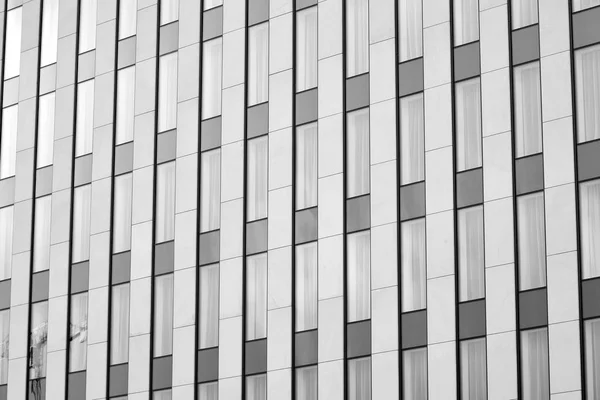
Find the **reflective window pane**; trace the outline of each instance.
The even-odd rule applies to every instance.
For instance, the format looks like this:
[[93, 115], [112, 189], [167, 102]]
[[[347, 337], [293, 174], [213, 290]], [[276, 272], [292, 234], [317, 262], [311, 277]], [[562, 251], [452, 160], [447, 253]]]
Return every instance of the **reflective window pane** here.
[[428, 396], [427, 381], [428, 383], [427, 372], [427, 347], [403, 351], [402, 356], [403, 370], [402, 387], [404, 399], [427, 400]]
[[399, 11], [399, 27], [400, 31], [399, 35], [400, 57], [400, 61], [406, 61], [415, 58], [422, 57], [423, 53], [422, 44], [422, 37], [423, 33], [422, 22], [422, 0], [399, 0], [398, 13]]
[[74, 192], [73, 213], [73, 235], [72, 252], [73, 263], [89, 260], [91, 219], [91, 185], [86, 185], [75, 188]]
[[132, 141], [134, 136], [134, 112], [135, 90], [135, 65], [118, 71], [117, 86], [117, 106], [116, 129], [116, 145]]
[[296, 90], [299, 92], [316, 87], [318, 83], [317, 79], [318, 39], [318, 20], [317, 7], [315, 6], [296, 12], [297, 21], [296, 28]]
[[175, 128], [177, 123], [177, 73], [178, 63], [177, 52], [174, 52], [160, 57], [160, 63], [159, 70], [160, 74], [159, 79], [158, 120], [158, 133]]
[[479, 7], [478, 0], [454, 0], [454, 44], [457, 46], [471, 42], [479, 39]]
[[218, 382], [211, 382], [209, 383], [203, 383], [198, 386], [198, 400], [218, 400]]
[[18, 7], [7, 12], [6, 21], [6, 38], [12, 38], [5, 41], [4, 68], [4, 79], [7, 80], [20, 74], [21, 43], [22, 27], [22, 7]]
[[401, 274], [402, 296], [402, 312], [407, 312], [426, 308], [426, 251], [425, 218], [405, 222], [401, 224], [401, 243], [402, 247], [401, 258]]
[[81, 0], [80, 4], [79, 49], [79, 53], [83, 53], [93, 49], [96, 47], [96, 31], [97, 9], [97, 0]]
[[486, 353], [486, 343], [485, 338], [472, 339], [474, 340], [463, 341], [460, 343], [461, 371], [461, 400], [483, 400], [487, 399], [487, 376]]
[[84, 292], [71, 297], [70, 325], [69, 336], [69, 372], [85, 370], [87, 366], [88, 318], [88, 293]]
[[43, 378], [46, 377], [47, 361], [48, 324], [48, 301], [41, 302], [32, 304], [31, 309], [31, 322], [30, 339], [29, 362], [29, 379]]
[[584, 322], [585, 336], [585, 362], [586, 384], [588, 399], [596, 399], [600, 398], [600, 319], [596, 319], [592, 320], [588, 320]]
[[199, 347], [202, 349], [218, 346], [219, 340], [219, 272], [219, 263], [214, 265], [204, 266], [200, 267], [199, 272], [200, 287], [199, 291]]
[[371, 306], [370, 297], [371, 292], [370, 283], [371, 274], [370, 267], [370, 232], [369, 230], [347, 235], [347, 280], [348, 322], [364, 320], [370, 318], [370, 310]]
[[367, 358], [353, 359], [348, 361], [348, 400], [371, 400], [371, 357], [365, 357]]
[[58, 24], [59, 8], [59, 0], [43, 0], [43, 7], [42, 34], [41, 63], [41, 67], [55, 63], [57, 59]]
[[316, 400], [318, 397], [318, 388], [317, 384], [318, 380], [318, 366], [308, 366], [310, 367], [298, 368], [296, 370], [296, 400]]
[[596, 277], [600, 276], [600, 179], [581, 183], [579, 195], [580, 199], [580, 236], [581, 246], [580, 250], [581, 254], [582, 273], [584, 279]]
[[55, 92], [53, 92], [39, 97], [39, 112], [37, 143], [37, 168], [41, 168], [53, 164], [53, 157], [55, 130]]
[[113, 226], [113, 253], [117, 253], [131, 249], [131, 231], [132, 209], [132, 195], [133, 191], [132, 186], [133, 182], [132, 173], [129, 173], [115, 177], [114, 184], [114, 203]]
[[176, 172], [175, 161], [167, 163], [161, 164], [157, 166], [156, 210], [156, 244], [174, 239], [175, 223], [175, 196]]
[[201, 209], [200, 216], [201, 232], [206, 232], [220, 228], [220, 211], [221, 205], [220, 200], [221, 164], [221, 148], [205, 152], [201, 154], [201, 195], [200, 205]]
[[260, 375], [248, 376], [246, 379], [246, 398], [249, 400], [267, 400], [267, 376], [264, 374]]
[[[512, 10], [512, 21], [513, 29], [517, 29], [528, 26], [534, 24], [538, 23], [538, 5], [537, 0], [512, 0], [511, 6]], [[573, 1], [577, 3], [577, 0]]]
[[296, 286], [295, 290], [296, 302], [296, 330], [301, 331], [313, 329], [317, 328], [318, 318], [317, 310], [318, 290], [318, 263], [317, 242], [313, 242], [304, 245], [296, 246]]
[[542, 127], [541, 104], [540, 71], [539, 62], [535, 62], [516, 67], [514, 68], [514, 90], [516, 145], [516, 156], [520, 157], [542, 152]]
[[153, 400], [172, 400], [172, 390], [170, 389], [166, 390], [157, 391], [153, 392]]
[[467, 301], [485, 297], [484, 253], [484, 235], [483, 206], [477, 206], [464, 209], [458, 210], [459, 274], [459, 301]]
[[161, 20], [161, 26], [177, 20], [179, 17], [179, 0], [161, 0], [160, 4], [161, 8], [160, 12]]
[[154, 310], [154, 357], [160, 357], [172, 354], [173, 344], [173, 318], [174, 308], [173, 310], [174, 289], [173, 274], [167, 274], [155, 277]]
[[543, 192], [518, 197], [517, 203], [518, 213], [518, 232], [519, 274], [520, 290], [525, 290], [546, 286], [546, 266], [544, 204], [544, 199]]
[[250, 27], [248, 31], [248, 105], [250, 106], [268, 101], [269, 60], [269, 24], [266, 22], [262, 24]]
[[50, 263], [50, 245], [51, 223], [52, 200], [52, 196], [50, 195], [35, 199], [35, 213], [34, 236], [34, 249], [33, 272], [37, 272], [49, 269]]
[[470, 79], [456, 84], [456, 137], [457, 165], [458, 171], [466, 170], [482, 166], [482, 148], [481, 115], [480, 78]]
[[369, 71], [369, 0], [348, 0], [346, 3], [346, 38], [347, 46], [346, 61], [347, 77], [358, 75]]
[[268, 135], [247, 141], [247, 155], [248, 159], [247, 182], [247, 220], [251, 221], [267, 217], [268, 180]]
[[128, 361], [129, 340], [129, 323], [130, 301], [130, 285], [127, 283], [122, 285], [113, 286], [112, 291], [111, 316], [111, 344], [110, 361], [112, 365], [124, 363]]
[[94, 113], [94, 79], [92, 79], [78, 84], [77, 101], [76, 141], [76, 156], [79, 156], [91, 153], [93, 144], [93, 131], [94, 125], [93, 121]]
[[4, 109], [3, 108], [0, 154], [0, 180], [15, 175], [16, 161], [17, 138], [18, 120], [18, 104]]
[[400, 120], [401, 128], [401, 133], [400, 137], [401, 143], [401, 184], [407, 184], [424, 180], [425, 178], [425, 152], [424, 119], [423, 92], [415, 95], [406, 97], [400, 99], [401, 116]]
[[356, 111], [347, 114], [347, 162], [347, 195], [349, 198], [369, 193], [370, 189], [370, 149], [369, 142], [370, 138], [369, 133], [369, 108]]
[[120, 10], [119, 11], [119, 40], [136, 34], [137, 12], [137, 0], [120, 0], [119, 3]]
[[13, 236], [13, 214], [14, 206], [7, 206], [9, 207], [0, 208], [0, 280], [11, 278], [12, 258]]
[[573, 0], [573, 10], [574, 12], [600, 5], [600, 0]]
[[10, 319], [10, 310], [7, 309], [0, 311], [0, 385], [4, 385], [8, 383], [9, 350]]
[[575, 54], [576, 97], [577, 101], [577, 118], [578, 140], [580, 143], [597, 139], [600, 139], [600, 45], [596, 45], [577, 50]]
[[246, 319], [246, 340], [252, 340], [265, 338], [267, 334], [267, 254], [265, 253], [246, 258], [246, 277], [247, 281], [246, 294], [246, 310], [247, 314]]
[[222, 52], [222, 37], [221, 37], [203, 43], [202, 90], [202, 119], [206, 119], [217, 116], [221, 114], [222, 62], [223, 53]]
[[317, 122], [296, 127], [296, 208], [299, 210], [306, 208], [317, 206], [318, 168], [318, 129]]
[[521, 331], [521, 373], [522, 391], [524, 400], [545, 400], [550, 399], [549, 384], [548, 336], [547, 328]]

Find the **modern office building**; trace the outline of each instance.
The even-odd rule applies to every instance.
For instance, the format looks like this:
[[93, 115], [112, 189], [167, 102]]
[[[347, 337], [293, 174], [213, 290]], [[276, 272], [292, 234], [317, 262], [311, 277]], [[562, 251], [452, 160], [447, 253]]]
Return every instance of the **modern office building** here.
[[600, 0], [0, 0], [1, 67], [0, 204], [0, 400], [488, 400], [600, 400]]

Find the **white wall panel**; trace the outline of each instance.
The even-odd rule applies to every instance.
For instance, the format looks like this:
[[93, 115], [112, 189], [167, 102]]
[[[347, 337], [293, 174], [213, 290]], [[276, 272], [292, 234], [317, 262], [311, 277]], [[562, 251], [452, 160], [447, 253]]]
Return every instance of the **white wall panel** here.
[[378, 289], [398, 284], [398, 265], [397, 242], [397, 223], [392, 223], [371, 228], [371, 283], [372, 289]]
[[129, 374], [128, 387], [129, 393], [134, 393], [144, 391], [149, 389], [149, 383], [150, 337], [149, 333], [144, 335], [136, 336], [130, 338], [129, 349]]
[[[318, 241], [318, 298], [321, 300], [342, 296], [344, 284], [343, 277], [343, 236], [340, 234], [331, 237], [323, 238]], [[373, 255], [373, 251], [370, 253]]]
[[550, 381], [550, 389], [551, 393], [559, 393], [581, 389], [581, 381], [579, 327], [578, 321], [573, 321], [557, 324], [551, 324], [548, 329], [549, 341]]
[[425, 157], [425, 170], [426, 178], [425, 182], [426, 190], [426, 210], [428, 214], [449, 210], [453, 208], [453, 179], [454, 181], [452, 147], [446, 147], [444, 148], [426, 152]]
[[487, 335], [487, 346], [488, 394], [490, 400], [496, 400], [517, 399], [518, 395], [517, 386], [517, 376], [516, 333], [513, 331], [504, 333], [491, 335]]
[[[292, 114], [292, 79], [293, 75], [291, 70], [287, 70], [276, 74], [270, 75], [269, 80], [269, 127], [270, 131], [274, 131], [291, 126]], [[319, 91], [319, 99], [321, 96], [321, 91]]]
[[290, 306], [292, 292], [291, 287], [292, 271], [291, 267], [292, 247], [288, 246], [268, 251], [268, 309], [270, 310]]
[[225, 89], [222, 93], [222, 133], [221, 135], [222, 145], [224, 145], [242, 140], [244, 136], [244, 85], [243, 84]]
[[542, 117], [544, 122], [572, 115], [571, 88], [571, 80], [570, 57], [569, 51], [541, 58], [541, 84], [542, 106]]
[[196, 272], [194, 267], [181, 270], [174, 271], [174, 305], [173, 326], [176, 328], [195, 324], [196, 302], [192, 300], [196, 298]]
[[[104, 397], [106, 392], [106, 377], [107, 371], [106, 367], [107, 363], [107, 354], [108, 346], [106, 342], [102, 342], [89, 346], [88, 345], [86, 378], [86, 399], [91, 400], [100, 399]], [[90, 326], [90, 333], [92, 328]]]
[[269, 191], [268, 206], [269, 211], [268, 224], [268, 248], [272, 249], [292, 244], [291, 243], [292, 215], [292, 188], [289, 186], [280, 189]]
[[481, 77], [481, 92], [482, 114], [482, 133], [484, 137], [510, 131], [511, 130], [510, 85], [509, 68], [502, 68], [492, 72], [484, 73]]
[[242, 316], [225, 319], [221, 319], [219, 333], [219, 377], [220, 379], [238, 376], [241, 374], [242, 362]]
[[[369, 110], [370, 114], [370, 160], [371, 164], [376, 164], [397, 159], [396, 158], [396, 101], [392, 99], [373, 104], [372, 103]], [[385, 83], [389, 86], [389, 81]], [[373, 66], [370, 70], [373, 71]]]
[[396, 165], [396, 161], [391, 161], [371, 166], [371, 194], [370, 198], [371, 206], [371, 226], [377, 226], [397, 221], [397, 203], [396, 198], [397, 194]]
[[344, 400], [344, 365], [342, 360], [337, 361], [329, 362], [319, 364], [318, 373], [318, 399], [339, 400]]
[[318, 58], [323, 59], [342, 52], [342, 20], [343, 16], [342, 9], [342, 0], [327, 0], [319, 2], [318, 7]]
[[292, 360], [291, 344], [292, 333], [291, 329], [292, 319], [292, 311], [291, 307], [286, 307], [268, 311], [267, 321], [268, 325], [267, 339], [267, 369], [271, 371], [290, 367]]
[[424, 58], [424, 88], [426, 89], [450, 82], [450, 35], [450, 26], [448, 21], [440, 24], [424, 29], [423, 34]]
[[153, 224], [151, 221], [132, 226], [131, 262], [131, 280], [147, 277], [151, 275], [152, 261], [152, 234]]
[[425, 149], [428, 151], [452, 145], [452, 109], [451, 84], [446, 84], [425, 90], [424, 103], [425, 129]]
[[292, 36], [294, 31], [292, 29], [293, 25], [292, 14], [288, 13], [277, 17], [270, 20], [269, 27], [269, 71], [272, 74], [292, 68], [293, 54]]
[[241, 198], [244, 196], [244, 141], [239, 141], [221, 147], [221, 202], [225, 203], [230, 200]]
[[243, 203], [242, 199], [238, 199], [221, 204], [220, 243], [220, 254], [221, 260], [229, 259], [234, 257], [241, 256], [242, 252], [243, 228], [244, 228], [243, 217]]
[[457, 374], [456, 367], [456, 343], [452, 341], [450, 342], [437, 344], [428, 346], [428, 384], [429, 400], [447, 400], [456, 399], [456, 378]]
[[[397, 286], [371, 291], [371, 350], [373, 354], [378, 353], [386, 352], [398, 349], [398, 290]], [[375, 371], [373, 368], [373, 374], [375, 377]]]
[[[370, 102], [375, 103], [394, 98], [396, 92], [395, 88], [395, 73], [397, 67], [395, 57], [395, 52], [396, 40], [390, 39], [370, 45], [370, 71], [369, 75], [370, 81]], [[392, 3], [392, 10], [389, 14], [393, 22], [393, 0]], [[380, 2], [388, 2], [391, 0], [377, 0]], [[371, 2], [371, 11], [373, 8], [373, 2]], [[393, 33], [393, 24], [392, 26], [392, 35]], [[389, 13], [385, 10], [385, 14]], [[381, 29], [386, 28], [380, 26]], [[371, 28], [373, 31], [373, 24]]]
[[427, 284], [427, 324], [428, 344], [433, 344], [455, 340], [456, 335], [455, 326], [455, 298], [454, 275], [432, 279], [428, 279]]
[[543, 57], [547, 55], [569, 50], [570, 46], [569, 29], [569, 21], [570, 17], [569, 13], [568, 0], [545, 0], [539, 2], [539, 18], [540, 40], [540, 55]]
[[482, 74], [509, 66], [508, 51], [508, 36], [507, 7], [503, 5], [481, 12], [480, 15], [480, 46], [481, 68]]
[[333, 298], [319, 301], [318, 308], [318, 357], [319, 363], [327, 361], [342, 359], [344, 354], [343, 343], [344, 328], [343, 313], [343, 297]]
[[238, 400], [241, 398], [242, 384], [241, 377], [233, 377], [235, 378], [224, 379], [220, 379], [218, 384], [218, 388], [219, 392], [218, 397], [221, 400]]
[[514, 262], [514, 238], [513, 201], [511, 197], [485, 203], [484, 212], [485, 246], [485, 263], [486, 267], [490, 267]]
[[224, 319], [242, 315], [242, 289], [243, 285], [242, 270], [242, 257], [235, 258], [220, 262], [220, 284], [219, 291], [220, 319]]
[[318, 186], [318, 202], [319, 206], [318, 221], [318, 234], [319, 238], [340, 234], [343, 232], [343, 181], [343, 174], [339, 174], [319, 179]]
[[546, 250], [548, 255], [561, 253], [569, 251], [577, 250], [576, 237], [575, 204], [575, 189], [573, 183], [552, 188], [546, 189], [545, 194], [546, 226]]
[[286, 128], [272, 133], [270, 133], [268, 138], [269, 142], [269, 189], [271, 190], [291, 185], [292, 183], [292, 128]]
[[291, 370], [288, 368], [274, 371], [269, 371], [267, 374], [267, 399], [292, 399]]
[[567, 117], [547, 122], [543, 124], [543, 138], [544, 176], [544, 183], [545, 187], [550, 187], [569, 183], [574, 181], [574, 173], [575, 167], [573, 145], [573, 123], [571, 117]]
[[[343, 147], [342, 143], [343, 137], [343, 114], [339, 113], [325, 118], [320, 118], [318, 122], [318, 177], [324, 177], [343, 172]], [[371, 134], [372, 146], [374, 146], [373, 141], [373, 136], [378, 134], [374, 132], [373, 124], [371, 127]], [[373, 122], [374, 114], [374, 107], [371, 107], [371, 122]]]
[[373, 354], [371, 362], [372, 362], [372, 400], [376, 400], [399, 399], [399, 389], [398, 352], [396, 351], [384, 352], [386, 353]]
[[[245, 65], [245, 33], [243, 29], [241, 29], [230, 32], [223, 35], [223, 71], [222, 82], [223, 88], [227, 88], [233, 86], [244, 83]], [[183, 78], [179, 77], [179, 81]]]
[[515, 268], [514, 264], [505, 264], [507, 265], [496, 266], [492, 268], [487, 268], [485, 272], [486, 284], [486, 331], [488, 335], [510, 331], [514, 331], [516, 327], [515, 281]]
[[577, 251], [563, 253], [547, 257], [547, 279], [548, 301], [548, 324], [574, 320], [579, 319], [578, 284]]
[[427, 278], [430, 279], [454, 274], [454, 221], [452, 210], [440, 213], [426, 216], [426, 235], [427, 241], [426, 245], [427, 261]]
[[343, 59], [341, 54], [318, 61], [318, 114], [319, 118], [324, 117], [342, 112], [343, 77], [342, 66]]
[[[172, 361], [173, 365], [172, 382], [172, 386], [189, 385], [194, 383], [194, 373], [195, 359], [198, 353], [195, 350], [195, 337], [196, 331], [195, 326], [186, 326], [188, 327], [176, 328], [173, 332], [173, 356]], [[181, 398], [173, 396], [174, 400]], [[192, 387], [192, 399], [193, 397], [193, 385]]]
[[488, 201], [508, 197], [512, 195], [512, 149], [511, 136], [510, 132], [500, 134], [483, 138], [483, 164], [484, 194], [484, 201]]

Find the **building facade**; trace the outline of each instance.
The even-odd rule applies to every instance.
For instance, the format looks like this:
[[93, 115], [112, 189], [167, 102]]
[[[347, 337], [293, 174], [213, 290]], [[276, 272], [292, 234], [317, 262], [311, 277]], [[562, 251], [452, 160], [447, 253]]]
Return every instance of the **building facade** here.
[[486, 400], [600, 400], [600, 0], [0, 0], [1, 67], [0, 204], [0, 400], [287, 400]]

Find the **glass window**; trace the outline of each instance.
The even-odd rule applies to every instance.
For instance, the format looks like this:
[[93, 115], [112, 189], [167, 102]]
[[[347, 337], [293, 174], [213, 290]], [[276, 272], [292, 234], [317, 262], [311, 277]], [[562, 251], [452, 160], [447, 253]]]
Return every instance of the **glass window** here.
[[366, 358], [352, 359], [348, 361], [348, 396], [349, 400], [371, 400], [371, 361], [370, 357], [364, 357]]
[[153, 392], [153, 400], [172, 400], [172, 390], [170, 389], [165, 390], [157, 391]]
[[49, 269], [50, 259], [50, 239], [51, 229], [52, 195], [36, 198], [35, 202], [34, 247], [33, 272], [37, 272]]
[[77, 101], [76, 141], [76, 156], [79, 156], [91, 153], [93, 144], [93, 135], [94, 97], [94, 79], [92, 79], [78, 84]]
[[55, 126], [55, 92], [53, 92], [39, 97], [39, 118], [38, 125], [37, 148], [37, 168], [41, 168], [53, 164], [53, 153]]
[[114, 198], [113, 231], [113, 253], [119, 253], [131, 249], [131, 232], [132, 210], [132, 183], [133, 185], [132, 173], [129, 173], [115, 177], [114, 186]]
[[41, 67], [55, 63], [56, 63], [57, 59], [58, 22], [59, 8], [59, 0], [44, 0], [43, 3], [42, 39], [41, 58]]
[[370, 163], [369, 154], [370, 148], [369, 125], [369, 109], [365, 108], [347, 114], [347, 166], [348, 170], [347, 177], [347, 194], [349, 198], [369, 193], [370, 189]]
[[48, 301], [31, 304], [31, 322], [29, 360], [29, 379], [43, 378], [46, 377], [47, 359], [48, 325]]
[[212, 118], [221, 114], [222, 76], [222, 37], [221, 37], [203, 43], [202, 93], [202, 119]]
[[297, 21], [296, 30], [296, 65], [296, 83], [298, 92], [316, 87], [318, 83], [317, 79], [318, 75], [317, 61], [318, 57], [318, 20], [317, 7], [315, 6], [296, 12]]
[[352, 234], [347, 236], [347, 262], [348, 316], [348, 322], [364, 320], [370, 318], [370, 250], [370, 231], [368, 230]]
[[205, 0], [204, 3], [204, 10], [206, 10], [219, 6], [223, 4], [223, 0]]
[[4, 109], [3, 110], [2, 127], [0, 147], [0, 180], [15, 175], [16, 161], [17, 136], [18, 122], [18, 104]]
[[80, 0], [80, 14], [79, 53], [83, 53], [95, 48], [96, 36], [97, 5], [97, 0]]
[[542, 129], [541, 104], [540, 70], [538, 61], [516, 67], [514, 68], [514, 91], [515, 111], [516, 147], [517, 157], [538, 153], [542, 151]]
[[459, 258], [459, 286], [460, 292], [459, 301], [467, 301], [485, 297], [484, 253], [484, 235], [483, 206], [477, 206], [464, 209], [458, 210]]
[[266, 135], [255, 139], [248, 140], [247, 145], [248, 158], [247, 205], [247, 215], [248, 221], [258, 220], [267, 217], [268, 180], [268, 136]]
[[267, 400], [267, 378], [265, 374], [260, 375], [248, 376], [246, 379], [246, 396], [248, 400]]
[[5, 41], [4, 79], [7, 80], [20, 74], [21, 43], [22, 27], [22, 7], [18, 7], [7, 12], [6, 29], [6, 37], [11, 39]]
[[521, 331], [521, 376], [523, 400], [544, 399], [550, 399], [549, 388], [549, 369], [547, 328]]
[[399, 13], [399, 26], [400, 32], [399, 36], [400, 44], [400, 61], [403, 62], [415, 58], [422, 57], [423, 53], [422, 46], [422, 0], [400, 0], [398, 9]]
[[479, 338], [460, 342], [461, 362], [461, 400], [483, 400], [487, 399], [487, 383], [486, 350], [486, 343], [485, 338]]
[[480, 78], [470, 79], [456, 84], [456, 138], [458, 171], [462, 171], [482, 166], [481, 106], [480, 95]]
[[174, 286], [173, 274], [168, 274], [155, 277], [154, 310], [154, 357], [160, 357], [172, 354], [173, 340]]
[[346, 3], [346, 29], [347, 51], [346, 59], [347, 65], [347, 77], [358, 75], [369, 71], [369, 0], [348, 0]]
[[0, 208], [0, 280], [11, 278], [12, 258], [13, 230], [13, 206], [7, 206], [9, 207]]
[[582, 183], [580, 186], [580, 220], [581, 260], [584, 279], [596, 277], [600, 276], [600, 180], [595, 180]]
[[584, 322], [585, 336], [585, 367], [586, 377], [587, 399], [600, 399], [600, 319], [595, 319], [593, 320], [588, 320]]
[[403, 375], [403, 399], [427, 400], [428, 396], [427, 379], [427, 347], [402, 351]]
[[538, 7], [537, 0], [512, 0], [512, 21], [513, 29], [517, 29], [538, 23]]
[[479, 7], [478, 0], [454, 0], [454, 36], [455, 46], [459, 46], [479, 39]]
[[600, 5], [600, 0], [573, 0], [573, 10], [574, 12], [589, 8]]
[[575, 51], [575, 58], [577, 106], [577, 118], [578, 140], [580, 143], [597, 139], [600, 139], [600, 45], [595, 45]]
[[10, 317], [10, 309], [0, 310], [0, 385], [4, 385], [8, 383], [9, 350]]
[[177, 81], [178, 77], [177, 73], [178, 63], [177, 52], [174, 52], [160, 57], [160, 63], [159, 70], [160, 74], [159, 78], [158, 129], [158, 133], [175, 128], [177, 121]]
[[296, 128], [296, 208], [299, 210], [316, 206], [318, 201], [317, 193], [318, 181], [318, 126], [316, 122], [309, 124], [303, 125]]
[[218, 382], [211, 382], [198, 385], [198, 400], [218, 400]]
[[86, 292], [71, 296], [70, 327], [69, 346], [69, 354], [70, 358], [69, 365], [69, 372], [85, 370], [87, 366], [87, 349], [88, 327], [88, 293]]
[[221, 149], [219, 148], [214, 150], [201, 153], [201, 159], [202, 163], [201, 168], [201, 212], [200, 216], [201, 232], [206, 232], [220, 228], [220, 205], [221, 153]]
[[177, 20], [178, 18], [179, 4], [179, 0], [161, 0], [160, 4], [161, 6], [160, 12], [161, 14], [161, 26]]
[[157, 166], [156, 211], [156, 244], [174, 239], [175, 221], [175, 200], [176, 168], [174, 160], [173, 162], [164, 163]]
[[425, 155], [424, 132], [424, 119], [423, 92], [418, 94], [406, 97], [400, 98], [401, 116], [400, 120], [401, 126], [401, 184], [407, 184], [425, 180]]
[[91, 220], [91, 184], [86, 185], [75, 188], [74, 193], [73, 218], [73, 236], [72, 251], [73, 263], [84, 261], [89, 259], [89, 251]]
[[200, 267], [199, 277], [200, 281], [199, 308], [199, 345], [201, 349], [218, 346], [219, 340], [219, 279], [220, 273], [219, 264], [204, 266]]
[[401, 223], [401, 243], [402, 247], [401, 258], [401, 274], [402, 296], [402, 312], [407, 312], [426, 308], [426, 229], [425, 218], [413, 220]]
[[120, 0], [119, 3], [120, 10], [119, 15], [119, 39], [127, 38], [136, 34], [137, 14], [137, 0]]
[[545, 241], [544, 200], [543, 192], [532, 194], [518, 197], [517, 204], [518, 212], [519, 272], [520, 290], [525, 290], [546, 286], [546, 264]]
[[247, 281], [247, 316], [246, 320], [247, 326], [247, 340], [252, 340], [265, 338], [267, 334], [267, 254], [264, 253], [246, 258], [247, 276], [246, 274]]
[[117, 88], [117, 100], [116, 145], [132, 141], [134, 137], [134, 120], [135, 82], [135, 65], [118, 71]]
[[128, 360], [129, 334], [130, 293], [130, 287], [129, 283], [112, 286], [111, 321], [111, 348], [110, 359], [111, 365], [126, 363]]
[[262, 24], [253, 26], [249, 28], [248, 37], [249, 56], [248, 57], [248, 105], [250, 106], [268, 101], [269, 60], [269, 24], [266, 22]]
[[301, 331], [313, 329], [317, 329], [318, 320], [317, 307], [318, 291], [318, 263], [317, 242], [313, 242], [307, 244], [296, 246], [296, 286], [295, 290], [296, 302], [296, 330]]
[[318, 367], [316, 365], [308, 367], [298, 368], [296, 370], [296, 400], [316, 400], [318, 397]]

